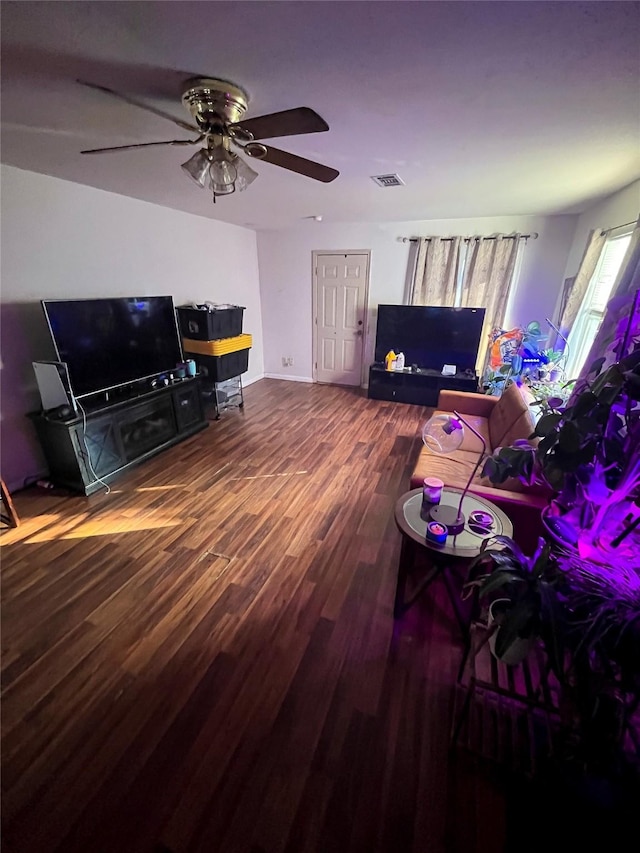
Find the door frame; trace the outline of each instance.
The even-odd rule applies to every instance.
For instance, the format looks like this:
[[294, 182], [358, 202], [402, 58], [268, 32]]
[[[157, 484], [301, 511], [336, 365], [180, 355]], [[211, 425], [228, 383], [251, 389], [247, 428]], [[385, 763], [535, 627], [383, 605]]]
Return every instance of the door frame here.
[[363, 387], [367, 373], [365, 366], [365, 355], [369, 334], [368, 326], [369, 322], [369, 296], [371, 265], [371, 249], [329, 249], [325, 250], [312, 250], [312, 364], [312, 381], [317, 384], [317, 367], [318, 357], [317, 348], [318, 344], [317, 325], [318, 316], [317, 291], [317, 275], [318, 257], [322, 255], [367, 255], [367, 269], [365, 282], [363, 328], [361, 370], [359, 387]]

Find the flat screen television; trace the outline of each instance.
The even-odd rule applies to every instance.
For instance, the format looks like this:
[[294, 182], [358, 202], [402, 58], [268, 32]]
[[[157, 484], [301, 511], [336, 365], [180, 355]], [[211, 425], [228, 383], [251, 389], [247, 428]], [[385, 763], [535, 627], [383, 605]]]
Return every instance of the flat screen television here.
[[474, 370], [485, 317], [485, 308], [463, 308], [380, 304], [378, 308], [375, 356], [375, 362], [384, 362], [385, 357], [390, 350], [404, 353], [406, 367], [416, 365], [420, 368], [441, 371], [444, 364], [455, 364], [459, 373], [469, 370]]
[[172, 296], [141, 296], [70, 300], [43, 300], [42, 304], [59, 361], [66, 363], [72, 390], [76, 397], [86, 396], [156, 376], [174, 369], [183, 357]]

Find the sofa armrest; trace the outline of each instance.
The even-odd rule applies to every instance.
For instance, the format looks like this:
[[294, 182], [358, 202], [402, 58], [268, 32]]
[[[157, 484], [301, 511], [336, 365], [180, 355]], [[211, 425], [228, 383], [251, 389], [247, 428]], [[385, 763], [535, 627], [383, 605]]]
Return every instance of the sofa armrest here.
[[482, 394], [448, 390], [440, 390], [438, 400], [438, 409], [442, 411], [449, 412], [456, 410], [463, 414], [467, 414], [486, 418], [488, 419], [494, 407], [500, 398], [493, 396]]

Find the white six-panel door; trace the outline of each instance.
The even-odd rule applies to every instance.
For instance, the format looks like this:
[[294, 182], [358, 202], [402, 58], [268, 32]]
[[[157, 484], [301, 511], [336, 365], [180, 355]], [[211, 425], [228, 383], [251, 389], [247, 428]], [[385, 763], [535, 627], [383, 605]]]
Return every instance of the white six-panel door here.
[[361, 386], [362, 378], [369, 258], [368, 253], [319, 253], [314, 253], [315, 266], [314, 273], [314, 320], [315, 328], [314, 377], [317, 382], [355, 386]]

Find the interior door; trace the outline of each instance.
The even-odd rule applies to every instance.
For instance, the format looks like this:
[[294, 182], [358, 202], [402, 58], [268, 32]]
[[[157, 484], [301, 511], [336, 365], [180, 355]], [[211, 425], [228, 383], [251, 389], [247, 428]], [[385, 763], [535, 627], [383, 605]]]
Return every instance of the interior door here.
[[369, 253], [319, 253], [314, 254], [315, 261], [314, 278], [314, 313], [315, 331], [314, 374], [316, 382], [354, 386], [361, 386], [364, 348], [366, 307], [368, 286]]

